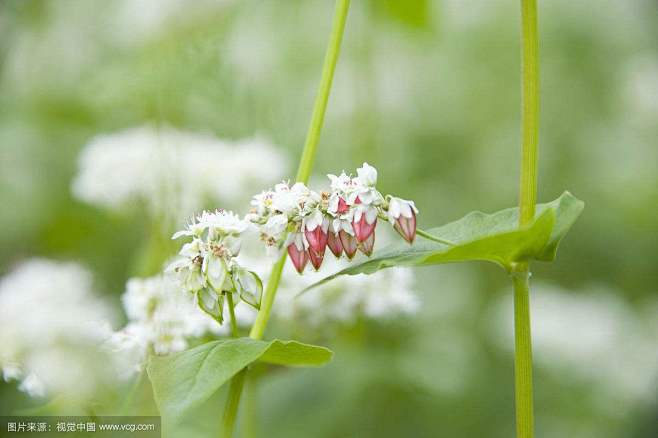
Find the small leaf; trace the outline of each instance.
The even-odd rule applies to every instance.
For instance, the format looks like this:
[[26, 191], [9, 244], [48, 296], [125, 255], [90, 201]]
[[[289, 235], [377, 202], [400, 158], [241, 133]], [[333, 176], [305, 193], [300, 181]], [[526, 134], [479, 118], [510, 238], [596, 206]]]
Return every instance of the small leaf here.
[[427, 230], [430, 235], [455, 243], [451, 246], [419, 238], [411, 246], [403, 242], [395, 243], [375, 252], [371, 258], [365, 261], [348, 267], [306, 288], [304, 292], [342, 275], [371, 274], [382, 269], [395, 266], [418, 266], [478, 260], [493, 262], [509, 270], [514, 262], [532, 260], [550, 261], [554, 260], [559, 243], [581, 213], [585, 204], [566, 191], [557, 199], [549, 203], [537, 205], [535, 220], [528, 227], [518, 228], [518, 208], [510, 208], [491, 214], [473, 212], [456, 221], [440, 227]]
[[170, 421], [174, 421], [209, 398], [224, 384], [242, 369], [257, 361], [279, 365], [298, 367], [321, 366], [331, 360], [333, 353], [327, 348], [305, 344], [294, 341], [283, 341], [279, 340], [265, 341], [246, 338], [213, 341], [186, 351], [162, 357], [152, 357], [147, 367], [148, 374], [152, 382], [155, 398], [162, 415]]
[[262, 281], [256, 273], [242, 268], [239, 268], [234, 271], [235, 283], [241, 299], [245, 302], [258, 310], [260, 306], [263, 288]]
[[209, 288], [203, 288], [197, 292], [197, 303], [200, 309], [221, 324], [223, 323], [224, 295], [220, 294]]

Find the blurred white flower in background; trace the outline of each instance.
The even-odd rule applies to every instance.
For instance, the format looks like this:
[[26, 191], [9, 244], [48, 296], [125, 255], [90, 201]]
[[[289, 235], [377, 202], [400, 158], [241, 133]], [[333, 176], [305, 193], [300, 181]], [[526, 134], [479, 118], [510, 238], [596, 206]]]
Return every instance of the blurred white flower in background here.
[[43, 396], [63, 393], [80, 396], [90, 395], [98, 381], [105, 376], [100, 352], [97, 348], [110, 332], [110, 325], [113, 315], [109, 306], [93, 292], [91, 274], [78, 264], [51, 261], [46, 259], [32, 259], [21, 264], [0, 280], [0, 365], [5, 380], [21, 380], [19, 388], [32, 396]]
[[[642, 402], [654, 398], [658, 374], [658, 339], [656, 331], [651, 325], [656, 317], [657, 304], [642, 306], [649, 311], [645, 313], [635, 311], [620, 293], [594, 288], [584, 293], [575, 292], [546, 284], [538, 283], [533, 285], [531, 300], [531, 313], [534, 356], [538, 365], [556, 373], [563, 379], [577, 379], [581, 381], [594, 383], [604, 391], [604, 397], [596, 397], [603, 404], [615, 410], [615, 400], [625, 403], [633, 401]], [[508, 294], [491, 307], [492, 339], [505, 349], [514, 349], [512, 297]]]
[[79, 171], [72, 185], [73, 194], [82, 201], [110, 209], [117, 209], [131, 203], [145, 203], [153, 213], [174, 215], [178, 218], [191, 214], [201, 209], [207, 202], [234, 202], [247, 196], [253, 187], [273, 182], [286, 172], [287, 164], [284, 155], [269, 142], [259, 137], [232, 142], [222, 141], [211, 135], [186, 132], [167, 127], [157, 127], [146, 125], [115, 133], [96, 136], [86, 145], [79, 158]]
[[[141, 369], [149, 351], [159, 355], [163, 355], [184, 350], [189, 347], [190, 339], [208, 335], [220, 336], [229, 334], [229, 326], [228, 322], [221, 325], [197, 307], [194, 295], [184, 292], [173, 278], [167, 275], [160, 275], [147, 278], [132, 278], [127, 282], [126, 291], [121, 298], [129, 321], [127, 325], [113, 334], [106, 345], [110, 351], [115, 352], [120, 376], [128, 377]], [[255, 310], [244, 303], [235, 307], [236, 318], [239, 326], [245, 327], [251, 324], [255, 318]]]
[[[349, 325], [354, 323], [361, 317], [372, 319], [385, 319], [411, 315], [419, 311], [420, 303], [415, 287], [415, 278], [412, 270], [404, 268], [392, 268], [379, 271], [371, 275], [362, 274], [341, 277], [299, 296], [298, 295], [304, 288], [349, 265], [344, 259], [337, 260], [331, 255], [325, 259], [326, 265], [322, 272], [308, 271], [301, 275], [296, 272], [292, 264], [286, 263], [274, 306], [275, 316], [288, 323], [306, 325], [315, 328], [330, 324]], [[268, 258], [248, 258], [240, 256], [241, 263], [257, 272], [266, 283], [272, 261]]]

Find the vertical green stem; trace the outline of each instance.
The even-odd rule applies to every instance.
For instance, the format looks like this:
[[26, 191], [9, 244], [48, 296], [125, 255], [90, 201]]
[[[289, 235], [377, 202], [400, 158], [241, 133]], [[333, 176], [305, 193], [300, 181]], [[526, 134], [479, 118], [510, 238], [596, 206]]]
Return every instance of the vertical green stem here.
[[[315, 101], [312, 115], [296, 178], [298, 182], [307, 183], [313, 167], [332, 83], [349, 8], [350, 0], [337, 0], [333, 20], [332, 29], [324, 62], [318, 95]], [[254, 339], [262, 339], [266, 328], [287, 257], [285, 252], [272, 268], [264, 294], [263, 301], [249, 336]], [[245, 368], [232, 379], [229, 391], [229, 395], [222, 433], [224, 438], [231, 438], [240, 397], [244, 383]]]
[[[537, 12], [536, 0], [521, 0], [522, 73], [522, 153], [520, 179], [519, 208], [519, 225], [524, 226], [534, 220], [537, 188], [537, 167], [539, 96]], [[532, 354], [529, 295], [529, 266], [527, 262], [519, 262], [513, 268], [515, 339], [515, 389], [516, 411], [516, 438], [533, 438], [534, 432], [532, 378]]]
[[226, 295], [229, 311], [230, 318], [231, 336], [235, 338], [239, 337], [239, 330], [237, 325], [237, 321], [235, 315], [234, 307], [233, 296], [232, 292], [227, 292]]
[[520, 226], [530, 223], [534, 218], [537, 188], [537, 152], [538, 146], [539, 100], [538, 49], [537, 15], [536, 0], [521, 0], [522, 26], [522, 114], [521, 122], [522, 126], [522, 155], [520, 179], [520, 194], [519, 198], [520, 214]]
[[243, 422], [244, 426], [243, 434], [243, 438], [256, 438], [257, 434], [257, 415], [258, 393], [257, 388], [258, 381], [252, 372], [247, 378], [246, 387], [244, 413], [244, 418]]
[[515, 389], [516, 411], [516, 438], [533, 438], [533, 403], [532, 380], [532, 353], [530, 319], [529, 292], [529, 272], [527, 263], [519, 263], [512, 276], [514, 285], [514, 316], [515, 338]]
[[[332, 29], [324, 62], [320, 84], [309, 127], [296, 178], [298, 182], [307, 183], [313, 167], [327, 104], [339, 53], [349, 7], [351, 0], [337, 0], [335, 10]], [[255, 339], [262, 339], [270, 314], [286, 258], [285, 252], [277, 263], [273, 266], [265, 292], [264, 301], [249, 336]]]
[[337, 0], [334, 15], [332, 29], [325, 57], [319, 89], [315, 102], [311, 120], [308, 130], [305, 144], [298, 170], [296, 180], [300, 182], [307, 183], [311, 173], [315, 159], [322, 126], [339, 53], [349, 7], [351, 0]]

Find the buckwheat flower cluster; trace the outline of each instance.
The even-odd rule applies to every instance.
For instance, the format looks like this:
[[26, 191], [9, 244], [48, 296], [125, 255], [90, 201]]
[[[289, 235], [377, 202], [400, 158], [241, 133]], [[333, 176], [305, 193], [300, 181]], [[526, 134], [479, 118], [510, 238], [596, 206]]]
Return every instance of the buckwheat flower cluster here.
[[94, 292], [91, 274], [80, 265], [70, 262], [58, 262], [45, 259], [32, 259], [22, 263], [0, 280], [0, 368], [5, 381], [16, 380], [20, 382], [19, 389], [35, 397], [66, 394], [68, 396], [85, 397], [93, 393], [98, 384], [111, 378], [112, 370], [106, 367], [108, 360], [99, 347], [111, 332], [110, 328], [113, 314], [109, 305]]
[[384, 196], [376, 189], [377, 170], [365, 162], [355, 177], [342, 173], [338, 176], [329, 174], [330, 190], [318, 193], [299, 183], [292, 185], [284, 182], [253, 197], [251, 203], [252, 209], [247, 218], [259, 227], [262, 239], [269, 247], [280, 248], [285, 247], [297, 271], [302, 274], [309, 260], [316, 271], [321, 267], [327, 246], [337, 259], [344, 254], [350, 261], [359, 250], [367, 256], [371, 255], [374, 247], [376, 226], [378, 219], [388, 220], [402, 237], [411, 244], [415, 238], [417, 210], [413, 202], [388, 195]]
[[182, 288], [195, 296], [199, 307], [221, 324], [223, 320], [224, 298], [231, 293], [231, 299], [235, 296], [255, 308], [259, 308], [262, 291], [262, 283], [256, 274], [242, 267], [235, 259], [240, 251], [243, 233], [250, 227], [250, 223], [232, 212], [224, 210], [217, 210], [213, 212], [205, 211], [193, 219], [185, 229], [174, 234], [172, 238], [186, 237], [193, 239], [181, 247], [178, 259], [170, 264], [166, 271], [176, 275]]
[[[164, 274], [146, 278], [132, 278], [128, 280], [122, 299], [124, 309], [129, 321], [124, 327], [113, 333], [106, 345], [114, 354], [120, 377], [129, 377], [135, 372], [141, 370], [149, 352], [159, 355], [163, 355], [184, 350], [188, 347], [191, 340], [207, 334], [220, 335], [228, 334], [227, 324], [218, 325], [215, 320], [199, 309], [193, 297], [181, 291], [178, 284], [172, 276]], [[250, 312], [248, 307], [241, 306], [236, 309], [236, 317], [239, 325], [247, 325], [253, 321], [254, 312]]]

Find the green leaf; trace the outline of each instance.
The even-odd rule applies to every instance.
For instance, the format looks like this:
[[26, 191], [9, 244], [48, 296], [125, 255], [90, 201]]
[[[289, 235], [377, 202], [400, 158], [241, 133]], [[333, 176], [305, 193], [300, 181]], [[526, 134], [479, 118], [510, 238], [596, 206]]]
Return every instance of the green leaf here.
[[382, 269], [395, 266], [417, 266], [478, 260], [493, 262], [509, 270], [514, 262], [533, 260], [550, 261], [554, 260], [559, 243], [581, 213], [585, 204], [566, 191], [557, 199], [549, 203], [537, 205], [535, 220], [524, 228], [518, 228], [518, 208], [510, 208], [491, 214], [473, 212], [454, 222], [426, 231], [431, 235], [454, 243], [453, 247], [418, 237], [413, 245], [409, 245], [404, 242], [395, 243], [375, 252], [371, 258], [348, 267], [308, 287], [306, 291], [342, 275], [371, 274]]
[[327, 348], [290, 341], [275, 340], [271, 341], [256, 340], [249, 338], [238, 338], [213, 341], [185, 351], [162, 357], [151, 357], [147, 367], [148, 374], [152, 382], [155, 398], [162, 415], [170, 421], [174, 421], [209, 398], [242, 369], [257, 361], [294, 367], [308, 367], [321, 366], [331, 360], [333, 353]]

